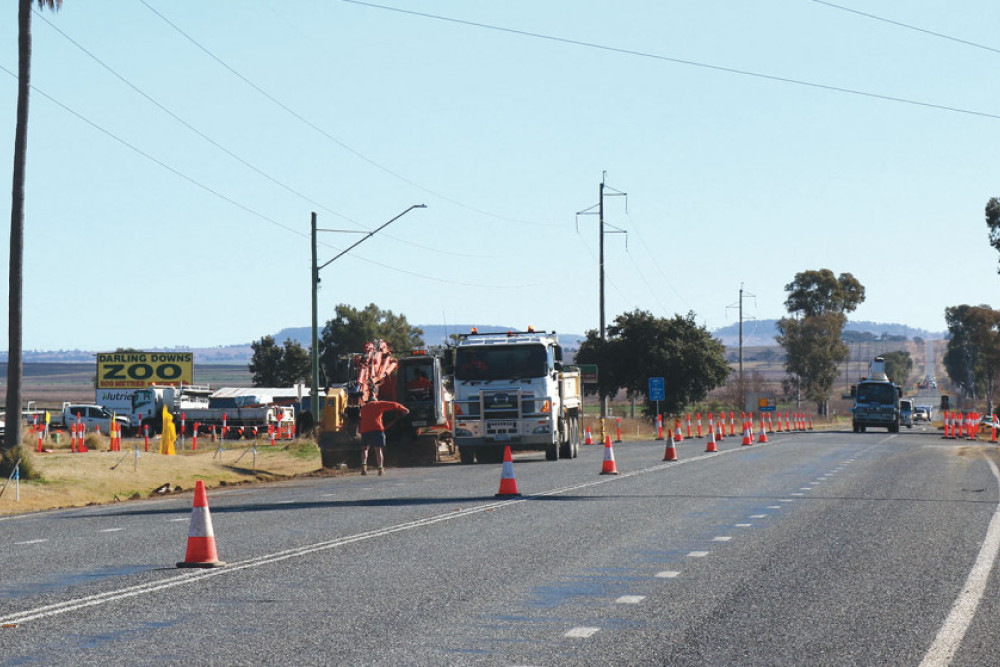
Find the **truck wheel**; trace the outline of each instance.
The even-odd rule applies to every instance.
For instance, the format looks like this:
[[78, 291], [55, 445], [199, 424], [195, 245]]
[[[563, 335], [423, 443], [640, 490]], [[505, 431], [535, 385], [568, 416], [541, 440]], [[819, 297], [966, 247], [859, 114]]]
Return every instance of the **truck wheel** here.
[[460, 462], [463, 464], [470, 464], [474, 463], [475, 459], [474, 452], [472, 448], [464, 446], [460, 446], [458, 447]]
[[562, 459], [567, 459], [572, 457], [572, 445], [571, 426], [569, 421], [565, 420], [560, 420], [558, 432], [560, 440], [558, 452], [558, 457]]

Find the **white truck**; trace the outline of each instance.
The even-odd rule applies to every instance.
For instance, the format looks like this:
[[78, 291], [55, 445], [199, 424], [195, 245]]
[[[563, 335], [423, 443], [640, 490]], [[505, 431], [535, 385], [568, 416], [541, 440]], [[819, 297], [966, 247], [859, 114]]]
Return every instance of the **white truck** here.
[[258, 436], [267, 434], [269, 425], [281, 422], [283, 429], [294, 423], [294, 409], [290, 407], [277, 407], [270, 396], [264, 396], [249, 390], [238, 390], [237, 395], [233, 395], [233, 390], [220, 389], [214, 391], [210, 388], [187, 385], [180, 387], [154, 385], [149, 388], [134, 390], [131, 395], [131, 404], [127, 414], [141, 430], [148, 426], [150, 433], [159, 433], [162, 429], [163, 407], [173, 416], [178, 433], [183, 429], [189, 436], [197, 423], [200, 432], [208, 432], [214, 427], [219, 433], [224, 424], [228, 429], [227, 437], [241, 436], [251, 438], [256, 427]]
[[545, 450], [547, 460], [577, 457], [581, 441], [582, 419], [581, 374], [577, 371], [562, 368], [562, 350], [556, 333], [537, 332], [530, 328], [523, 332], [480, 334], [475, 332], [460, 336], [454, 351], [454, 439], [462, 463], [482, 462], [499, 462], [507, 444], [514, 450]]

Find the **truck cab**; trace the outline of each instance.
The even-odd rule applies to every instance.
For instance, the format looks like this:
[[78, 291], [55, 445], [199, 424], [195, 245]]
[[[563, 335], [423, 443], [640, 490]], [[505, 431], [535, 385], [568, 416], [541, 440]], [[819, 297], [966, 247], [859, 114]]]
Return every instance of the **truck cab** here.
[[885, 372], [884, 358], [876, 357], [870, 364], [868, 376], [861, 379], [854, 389], [855, 403], [851, 409], [853, 432], [858, 433], [864, 432], [869, 427], [884, 427], [891, 433], [898, 433], [901, 424], [900, 411], [900, 401], [903, 388], [891, 382]]
[[513, 450], [543, 450], [548, 460], [575, 457], [578, 452], [582, 410], [580, 374], [576, 371], [563, 370], [561, 349], [556, 333], [537, 332], [529, 328], [526, 332], [483, 334], [473, 333], [462, 336], [454, 350], [455, 416], [454, 434], [461, 462], [499, 462], [506, 445]]

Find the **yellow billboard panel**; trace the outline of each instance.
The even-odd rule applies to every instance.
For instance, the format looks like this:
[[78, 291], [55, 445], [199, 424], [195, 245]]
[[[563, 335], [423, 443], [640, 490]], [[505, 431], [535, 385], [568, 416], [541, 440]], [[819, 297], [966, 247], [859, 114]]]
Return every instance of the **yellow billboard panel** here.
[[97, 389], [133, 389], [146, 388], [153, 384], [164, 385], [193, 384], [193, 352], [123, 352], [121, 353], [98, 353], [97, 358]]

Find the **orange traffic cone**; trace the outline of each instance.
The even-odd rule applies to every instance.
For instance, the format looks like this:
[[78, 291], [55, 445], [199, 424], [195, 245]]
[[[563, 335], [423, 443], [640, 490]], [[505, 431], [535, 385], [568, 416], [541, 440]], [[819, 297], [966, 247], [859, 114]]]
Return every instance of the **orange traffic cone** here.
[[682, 435], [680, 419], [675, 419], [675, 427], [674, 440], [677, 442], [683, 442], [683, 435]]
[[715, 432], [711, 425], [711, 419], [710, 422], [710, 427], [708, 430], [708, 439], [707, 446], [705, 452], [717, 452], [718, 450], [716, 444]]
[[757, 442], [759, 443], [768, 443], [767, 430], [765, 424], [764, 417], [762, 413], [761, 418], [761, 424], [760, 433]]
[[604, 457], [602, 466], [601, 475], [615, 475], [619, 474], [616, 467], [610, 435], [605, 437]]
[[511, 451], [509, 446], [505, 446], [502, 468], [502, 472], [499, 490], [495, 497], [508, 497], [521, 495], [517, 489], [513, 466]]
[[176, 564], [178, 568], [213, 568], [226, 565], [218, 559], [215, 537], [207, 500], [207, 495], [203, 481], [197, 479], [194, 498], [185, 560]]
[[742, 446], [752, 445], [753, 442], [748, 421], [744, 421], [743, 426], [744, 426], [743, 431]]
[[671, 437], [667, 442], [664, 454], [663, 461], [674, 461], [678, 460], [674, 439]]
[[594, 444], [590, 428], [588, 425], [585, 429], [585, 445], [592, 445]]

